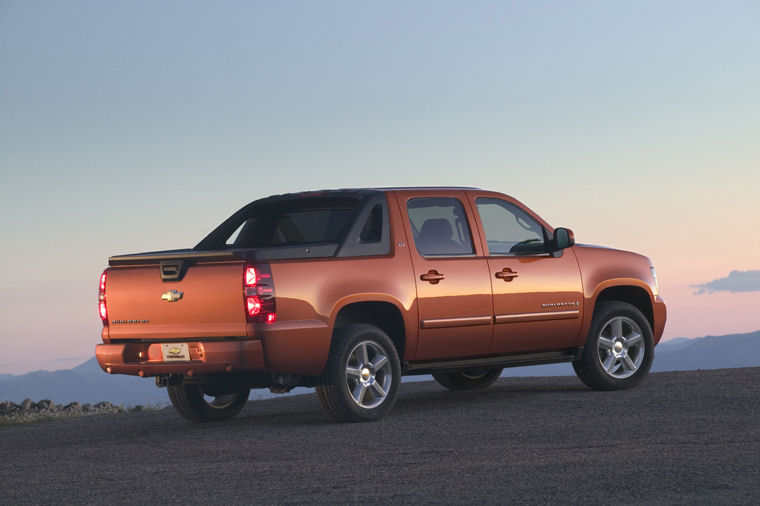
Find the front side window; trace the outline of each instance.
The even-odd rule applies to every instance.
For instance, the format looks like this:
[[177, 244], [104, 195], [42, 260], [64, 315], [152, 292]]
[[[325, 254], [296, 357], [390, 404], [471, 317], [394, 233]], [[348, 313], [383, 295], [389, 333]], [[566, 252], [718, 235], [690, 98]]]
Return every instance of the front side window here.
[[408, 214], [416, 248], [422, 256], [446, 256], [469, 255], [474, 253], [471, 236], [466, 214], [461, 202], [457, 198], [442, 197], [412, 198], [407, 203]]
[[476, 203], [486, 237], [489, 255], [532, 254], [546, 252], [544, 228], [534, 219], [519, 207], [512, 204], [498, 199], [488, 198], [477, 198]]

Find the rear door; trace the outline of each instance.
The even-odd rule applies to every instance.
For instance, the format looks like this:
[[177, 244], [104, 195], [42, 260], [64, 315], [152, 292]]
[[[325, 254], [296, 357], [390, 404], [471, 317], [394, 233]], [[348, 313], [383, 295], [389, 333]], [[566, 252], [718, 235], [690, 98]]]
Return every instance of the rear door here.
[[580, 272], [572, 247], [555, 256], [548, 253], [546, 243], [550, 235], [547, 225], [516, 201], [497, 194], [468, 192], [473, 208], [477, 209], [479, 234], [484, 238], [490, 282], [493, 290], [494, 330], [490, 354], [555, 350], [573, 346], [580, 331], [583, 299]]
[[415, 360], [425, 360], [484, 355], [488, 353], [492, 327], [492, 305], [488, 266], [479, 243], [474, 241], [470, 225], [474, 217], [463, 191], [441, 191], [434, 194], [430, 192], [399, 192], [398, 197], [409, 241], [416, 283], [419, 314], [419, 335]]

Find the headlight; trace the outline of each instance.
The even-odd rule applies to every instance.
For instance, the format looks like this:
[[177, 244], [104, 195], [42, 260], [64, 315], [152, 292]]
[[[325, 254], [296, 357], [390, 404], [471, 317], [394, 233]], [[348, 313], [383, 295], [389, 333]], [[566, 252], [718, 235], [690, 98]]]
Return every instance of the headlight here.
[[654, 283], [655, 291], [654, 295], [658, 295], [659, 293], [659, 286], [658, 279], [655, 267], [651, 265], [650, 269]]

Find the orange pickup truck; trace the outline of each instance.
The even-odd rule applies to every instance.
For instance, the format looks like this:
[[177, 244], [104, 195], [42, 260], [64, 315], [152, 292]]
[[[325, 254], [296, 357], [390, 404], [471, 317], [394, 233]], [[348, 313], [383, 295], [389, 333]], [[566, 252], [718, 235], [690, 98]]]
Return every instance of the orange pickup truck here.
[[96, 346], [98, 362], [105, 372], [155, 378], [180, 414], [192, 421], [220, 420], [235, 416], [245, 404], [253, 387], [283, 393], [297, 386], [314, 386], [326, 411], [338, 421], [378, 420], [393, 409], [402, 375], [430, 374], [446, 389], [484, 388], [496, 380], [504, 367], [571, 362], [579, 378], [591, 388], [609, 390], [633, 387], [647, 375], [666, 322], [666, 310], [651, 260], [636, 253], [576, 244], [571, 230], [552, 227], [520, 202], [503, 194], [471, 188], [384, 188], [317, 191], [273, 196], [250, 203], [227, 219], [192, 249], [114, 256], [100, 278], [99, 301], [103, 343]]

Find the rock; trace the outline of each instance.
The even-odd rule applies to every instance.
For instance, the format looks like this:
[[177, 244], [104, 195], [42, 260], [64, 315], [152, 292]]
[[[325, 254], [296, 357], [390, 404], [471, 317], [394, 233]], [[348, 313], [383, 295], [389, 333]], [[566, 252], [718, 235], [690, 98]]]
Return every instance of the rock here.
[[9, 401], [5, 401], [0, 404], [0, 416], [11, 414], [19, 409], [19, 406], [15, 402]]
[[20, 405], [20, 409], [24, 411], [28, 411], [34, 405], [34, 401], [28, 398], [26, 398]]
[[78, 402], [71, 402], [64, 407], [64, 411], [82, 411], [82, 405]]
[[91, 404], [87, 403], [86, 403], [82, 405], [82, 407], [83, 411], [87, 412], [91, 412], [95, 411], [95, 409]]
[[137, 405], [132, 408], [132, 411], [141, 411], [145, 408], [141, 405]]
[[53, 410], [55, 409], [55, 405], [52, 400], [47, 399], [45, 399], [38, 402], [33, 406], [37, 410]]
[[94, 405], [94, 410], [99, 412], [116, 413], [120, 411], [119, 407], [118, 407], [107, 401], [103, 401], [98, 403]]

